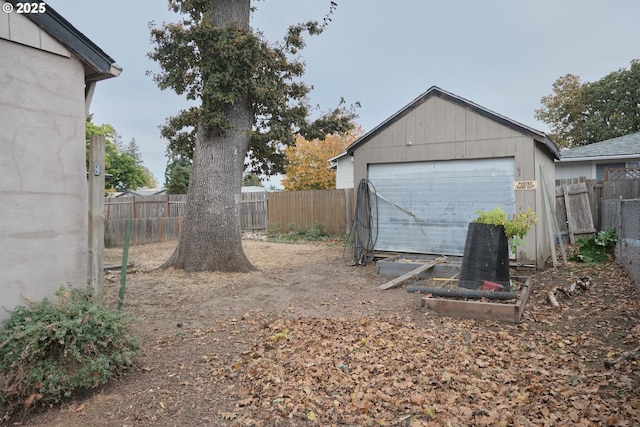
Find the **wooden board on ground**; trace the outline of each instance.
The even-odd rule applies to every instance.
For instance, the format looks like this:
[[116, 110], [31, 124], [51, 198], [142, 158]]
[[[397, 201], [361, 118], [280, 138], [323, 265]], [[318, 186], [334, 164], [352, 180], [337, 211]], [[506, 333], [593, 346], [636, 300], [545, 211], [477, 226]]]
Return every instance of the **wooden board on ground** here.
[[520, 323], [530, 294], [531, 277], [529, 276], [523, 284], [519, 299], [514, 304], [506, 303], [499, 303], [479, 301], [460, 300], [441, 298], [423, 297], [421, 305], [441, 315], [462, 318], [484, 320], [491, 320], [515, 323]]
[[380, 285], [378, 289], [382, 290], [386, 290], [395, 287], [399, 285], [403, 282], [419, 274], [424, 271], [429, 269], [438, 264], [446, 260], [446, 256], [436, 258], [435, 260], [426, 263], [417, 268], [406, 273], [382, 285]]
[[[104, 266], [103, 267], [104, 271], [122, 270], [122, 263], [112, 262], [104, 262]], [[134, 267], [136, 263], [130, 262], [128, 262], [127, 267], [128, 268]]]

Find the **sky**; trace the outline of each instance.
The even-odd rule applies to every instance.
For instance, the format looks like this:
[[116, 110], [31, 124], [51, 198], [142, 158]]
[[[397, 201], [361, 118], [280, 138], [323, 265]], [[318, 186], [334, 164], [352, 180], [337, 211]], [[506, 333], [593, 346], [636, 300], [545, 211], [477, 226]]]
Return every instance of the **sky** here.
[[[552, 93], [552, 82], [568, 73], [578, 75], [583, 82], [597, 81], [609, 73], [629, 66], [632, 59], [640, 59], [640, 3], [636, 0], [455, 0], [439, 1], [417, 0], [336, 0], [338, 5], [331, 22], [323, 34], [308, 39], [302, 58], [307, 66], [304, 80], [314, 88], [309, 101], [323, 112], [336, 107], [342, 97], [349, 104], [360, 102], [357, 121], [366, 133], [434, 85], [535, 129], [548, 132], [548, 126], [534, 118], [535, 110], [541, 107], [541, 98]], [[161, 91], [146, 72], [158, 70], [156, 64], [145, 56], [152, 50], [148, 23], [177, 22], [177, 15], [169, 11], [165, 0], [49, 0], [48, 4], [114, 59], [124, 70], [119, 77], [98, 83], [90, 109], [95, 124], [110, 123], [127, 143], [135, 137], [144, 163], [156, 177], [160, 186], [164, 184], [167, 141], [160, 138], [159, 125], [189, 105], [185, 99], [167, 90]], [[272, 41], [281, 41], [289, 25], [310, 20], [322, 20], [329, 8], [329, 0], [265, 0], [251, 3], [258, 8], [252, 15], [252, 26]], [[278, 178], [267, 181], [266, 186], [279, 186]]]

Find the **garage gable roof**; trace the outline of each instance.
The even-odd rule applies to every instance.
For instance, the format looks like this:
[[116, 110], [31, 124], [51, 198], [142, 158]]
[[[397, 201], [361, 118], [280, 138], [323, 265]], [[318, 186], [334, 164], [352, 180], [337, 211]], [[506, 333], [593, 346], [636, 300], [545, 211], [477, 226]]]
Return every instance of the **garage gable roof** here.
[[454, 94], [443, 90], [437, 86], [433, 86], [424, 93], [367, 133], [350, 145], [346, 150], [346, 154], [350, 154], [359, 147], [404, 116], [432, 97], [439, 97], [501, 124], [514, 130], [530, 137], [544, 146], [550, 155], [555, 159], [560, 159], [560, 153], [557, 147], [544, 132], [532, 128], [510, 119]]
[[[116, 64], [112, 58], [59, 14], [47, 3], [45, 13], [35, 13], [23, 14], [40, 28], [75, 54], [84, 64], [86, 81], [96, 81], [118, 76], [121, 72], [122, 68]], [[15, 6], [21, 0], [5, 0]]]

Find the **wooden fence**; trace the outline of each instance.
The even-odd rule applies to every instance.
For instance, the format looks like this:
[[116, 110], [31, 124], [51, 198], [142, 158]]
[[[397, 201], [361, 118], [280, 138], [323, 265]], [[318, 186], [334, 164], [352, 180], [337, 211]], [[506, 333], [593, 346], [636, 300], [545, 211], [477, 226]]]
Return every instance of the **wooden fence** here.
[[[164, 241], [177, 240], [182, 228], [182, 217], [158, 217], [154, 218], [138, 218], [132, 219], [130, 242], [132, 244], [140, 244]], [[112, 219], [110, 220], [105, 220], [105, 247], [123, 246], [127, 219]]]
[[284, 192], [275, 192], [269, 193], [268, 212], [269, 228], [277, 231], [286, 232], [293, 226], [305, 230], [312, 229], [315, 223], [324, 224], [324, 229], [327, 234], [346, 234], [351, 226], [353, 189], [337, 189], [335, 190], [311, 190]]
[[[123, 245], [127, 219], [132, 217], [132, 223], [130, 240], [131, 244], [138, 244], [171, 240], [177, 240], [182, 228], [182, 220], [186, 203], [186, 195], [154, 195], [156, 196], [112, 198], [105, 199], [105, 246], [116, 246]], [[241, 227], [243, 231], [263, 231], [267, 229], [267, 192], [247, 192], [242, 194], [241, 203]]]
[[[241, 208], [241, 227], [243, 231], [265, 231], [270, 228], [284, 233], [293, 227], [304, 230], [312, 229], [315, 223], [323, 224], [326, 234], [346, 234], [351, 226], [353, 189], [341, 190], [313, 190], [289, 192], [252, 192], [242, 193]], [[109, 198], [105, 200], [105, 246], [118, 246], [123, 244], [127, 218], [132, 218], [131, 244], [138, 244], [171, 240], [177, 240], [182, 228], [182, 221], [186, 200], [186, 195], [158, 195], [154, 196], [121, 198]]]
[[[563, 232], [567, 231], [567, 216], [565, 198], [565, 193], [570, 193], [577, 190], [578, 184], [584, 186], [584, 189], [578, 191], [586, 191], [586, 199], [590, 210], [594, 228], [597, 230], [602, 230], [602, 201], [613, 199], [635, 199], [640, 198], [640, 180], [620, 179], [600, 180], [580, 178], [572, 179], [556, 180], [556, 210], [559, 224]], [[621, 176], [618, 174], [610, 174], [611, 178]], [[581, 208], [586, 208], [586, 205]]]
[[151, 196], [139, 196], [112, 198], [105, 198], [105, 220], [134, 218], [132, 219], [145, 218], [172, 217], [180, 217], [184, 215], [184, 209], [186, 201], [186, 195], [155, 195]]

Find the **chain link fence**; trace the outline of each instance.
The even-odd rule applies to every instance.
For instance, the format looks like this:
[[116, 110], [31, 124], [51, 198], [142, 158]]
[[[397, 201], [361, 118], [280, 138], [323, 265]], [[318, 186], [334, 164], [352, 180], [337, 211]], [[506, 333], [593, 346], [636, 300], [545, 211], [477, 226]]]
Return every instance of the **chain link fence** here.
[[620, 264], [626, 268], [630, 273], [637, 289], [640, 291], [640, 199], [624, 200], [604, 200], [602, 203], [602, 230], [607, 230], [612, 227], [616, 227], [618, 235], [618, 243], [616, 249], [616, 258]]

